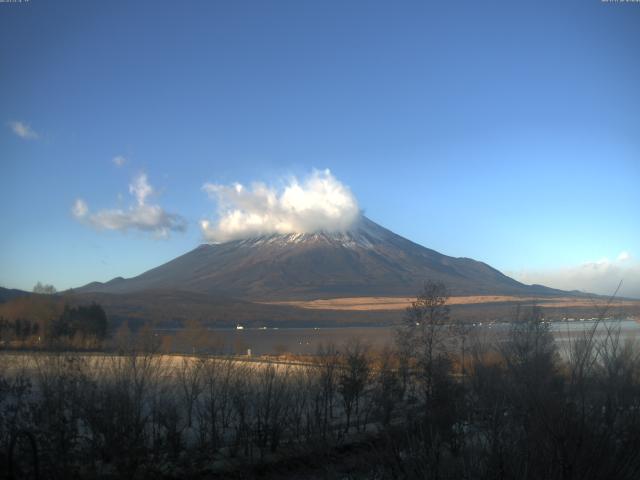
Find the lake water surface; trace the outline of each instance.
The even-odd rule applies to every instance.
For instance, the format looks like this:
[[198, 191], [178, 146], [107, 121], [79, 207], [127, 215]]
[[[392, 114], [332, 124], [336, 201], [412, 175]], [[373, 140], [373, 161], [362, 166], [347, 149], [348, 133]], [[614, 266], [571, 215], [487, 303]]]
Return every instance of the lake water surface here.
[[[183, 331], [179, 329], [164, 329], [156, 331], [161, 335], [173, 337], [175, 349], [188, 352], [203, 344], [216, 345], [218, 349], [231, 353], [244, 354], [250, 349], [252, 354], [256, 355], [288, 352], [298, 354], [315, 354], [321, 345], [334, 344], [339, 346], [349, 341], [359, 340], [375, 348], [394, 345], [396, 327], [385, 326], [379, 327], [294, 328], [240, 329], [211, 329], [192, 340], [187, 336], [178, 335]], [[640, 338], [640, 323], [630, 319], [610, 320], [597, 324], [591, 320], [568, 322], [552, 322], [550, 328], [560, 345], [596, 327], [598, 335], [606, 334], [607, 329], [619, 329], [622, 337], [633, 339]], [[480, 323], [470, 327], [472, 335], [478, 335], [488, 337], [494, 336], [498, 339], [509, 331], [511, 325], [507, 323], [494, 323], [484, 324]], [[210, 338], [201, 338], [208, 334]], [[195, 345], [188, 345], [191, 341]]]

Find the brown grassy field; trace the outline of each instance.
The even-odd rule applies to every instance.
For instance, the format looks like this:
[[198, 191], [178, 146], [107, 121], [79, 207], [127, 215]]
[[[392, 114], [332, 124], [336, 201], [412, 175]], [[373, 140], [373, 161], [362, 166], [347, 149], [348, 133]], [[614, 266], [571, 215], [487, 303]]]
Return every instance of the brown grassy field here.
[[[406, 309], [414, 299], [405, 297], [353, 297], [349, 298], [341, 298], [294, 301], [264, 302], [265, 304], [278, 305], [287, 305], [305, 309], [318, 310], [363, 311], [397, 311]], [[535, 303], [545, 307], [563, 308], [580, 307], [593, 307], [607, 302], [603, 299], [564, 297], [540, 298], [517, 296], [499, 296], [462, 296], [450, 297], [448, 304], [453, 305], [517, 304], [529, 305]], [[615, 306], [640, 307], [640, 300], [615, 300]]]

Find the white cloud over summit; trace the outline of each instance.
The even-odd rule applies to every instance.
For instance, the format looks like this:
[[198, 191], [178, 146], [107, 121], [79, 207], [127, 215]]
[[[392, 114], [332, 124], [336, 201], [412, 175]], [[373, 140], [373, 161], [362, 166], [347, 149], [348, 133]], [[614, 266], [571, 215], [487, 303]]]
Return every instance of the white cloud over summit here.
[[170, 231], [185, 231], [187, 222], [179, 215], [166, 212], [161, 206], [147, 203], [149, 196], [153, 194], [154, 189], [148, 182], [146, 174], [142, 173], [135, 177], [129, 186], [129, 193], [136, 199], [134, 204], [125, 209], [105, 209], [92, 213], [84, 200], [79, 198], [74, 203], [71, 209], [72, 215], [78, 220], [100, 230], [118, 230], [122, 231], [137, 230], [154, 233], [160, 237], [167, 237]]
[[627, 251], [623, 251], [613, 260], [603, 258], [597, 261], [587, 262], [577, 266], [554, 269], [532, 271], [512, 272], [511, 276], [520, 281], [529, 284], [535, 283], [566, 290], [572, 290], [577, 289], [587, 292], [605, 295], [610, 295], [614, 293], [620, 281], [623, 281], [618, 296], [640, 298], [640, 261]]
[[320, 231], [344, 231], [349, 229], [360, 213], [357, 201], [350, 189], [338, 180], [327, 170], [315, 170], [301, 182], [291, 177], [282, 188], [269, 187], [263, 183], [254, 183], [249, 187], [236, 183], [229, 185], [206, 183], [202, 188], [217, 204], [217, 221], [202, 220], [200, 224], [204, 236], [207, 241], [215, 243], [269, 234], [310, 233]]

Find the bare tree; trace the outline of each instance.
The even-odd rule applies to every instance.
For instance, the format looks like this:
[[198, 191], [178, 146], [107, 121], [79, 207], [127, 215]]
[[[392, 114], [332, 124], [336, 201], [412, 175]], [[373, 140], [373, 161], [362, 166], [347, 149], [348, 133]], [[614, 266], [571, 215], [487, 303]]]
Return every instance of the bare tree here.
[[320, 385], [319, 409], [318, 414], [321, 425], [321, 434], [323, 439], [327, 438], [333, 417], [333, 411], [338, 375], [337, 371], [340, 363], [340, 356], [338, 351], [333, 343], [328, 345], [320, 345], [315, 360], [319, 370], [318, 380]]
[[447, 302], [449, 295], [446, 286], [441, 282], [427, 281], [414, 302], [407, 308], [404, 320], [404, 327], [398, 332], [398, 343], [400, 348], [408, 352], [413, 358], [418, 380], [421, 384], [424, 396], [427, 401], [433, 396], [434, 378], [436, 374], [437, 365], [446, 355], [447, 345], [446, 341], [452, 336], [449, 330], [449, 309]]
[[382, 424], [385, 427], [389, 426], [393, 412], [399, 407], [402, 400], [404, 391], [399, 373], [397, 368], [398, 362], [396, 358], [396, 353], [388, 347], [383, 349], [378, 358], [378, 362], [374, 369], [374, 400], [376, 408]]
[[33, 292], [39, 294], [51, 295], [57, 293], [56, 289], [53, 285], [49, 284], [42, 284], [39, 280], [33, 288]]
[[182, 399], [186, 410], [187, 428], [192, 428], [192, 423], [194, 406], [199, 396], [202, 392], [202, 384], [201, 373], [204, 365], [203, 360], [189, 357], [182, 357], [180, 364], [177, 370], [177, 378], [180, 386]]
[[360, 400], [368, 383], [370, 374], [370, 368], [367, 356], [367, 348], [359, 341], [355, 340], [347, 343], [344, 350], [343, 359], [344, 363], [338, 378], [338, 388], [341, 395], [346, 416], [346, 421], [345, 432], [348, 433], [351, 423], [352, 414], [355, 409], [356, 421], [356, 430], [359, 426], [358, 417], [360, 404]]
[[197, 411], [201, 433], [201, 445], [216, 453], [223, 443], [225, 433], [230, 427], [232, 411], [231, 391], [238, 368], [231, 358], [225, 359], [204, 359], [201, 375], [202, 379], [202, 393], [197, 404]]

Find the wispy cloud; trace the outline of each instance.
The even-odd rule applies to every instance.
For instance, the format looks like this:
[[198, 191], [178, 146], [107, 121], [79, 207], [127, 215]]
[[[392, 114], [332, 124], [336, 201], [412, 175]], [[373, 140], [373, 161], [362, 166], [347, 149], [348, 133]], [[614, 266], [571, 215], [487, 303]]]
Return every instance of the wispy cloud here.
[[621, 280], [623, 283], [618, 295], [636, 298], [640, 298], [640, 261], [627, 251], [621, 251], [614, 261], [604, 257], [597, 261], [586, 262], [580, 265], [554, 269], [530, 271], [511, 272], [511, 276], [522, 282], [529, 284], [535, 283], [566, 290], [578, 290], [605, 295], [613, 294]]
[[171, 231], [177, 232], [186, 231], [186, 220], [180, 215], [166, 212], [163, 208], [158, 205], [148, 203], [148, 198], [154, 193], [154, 189], [149, 183], [146, 174], [142, 173], [136, 176], [129, 185], [129, 193], [135, 198], [135, 203], [124, 209], [104, 209], [91, 213], [86, 201], [80, 198], [75, 201], [71, 209], [72, 215], [79, 221], [100, 230], [117, 230], [121, 231], [136, 230], [147, 232], [152, 232], [159, 237], [167, 237]]
[[8, 122], [8, 125], [14, 134], [23, 139], [28, 140], [34, 140], [39, 138], [39, 134], [34, 130], [27, 123], [20, 121], [14, 121], [16, 120]]
[[118, 156], [113, 157], [112, 162], [118, 167], [122, 167], [127, 161], [127, 160], [124, 156], [120, 155], [116, 155]]
[[79, 198], [74, 203], [71, 210], [74, 217], [78, 219], [82, 219], [86, 217], [88, 213], [88, 205], [84, 200]]
[[329, 170], [315, 170], [301, 183], [295, 178], [290, 178], [281, 189], [267, 186], [263, 183], [254, 183], [248, 188], [238, 183], [227, 185], [207, 183], [201, 188], [217, 203], [218, 219], [214, 222], [207, 219], [201, 221], [201, 229], [206, 240], [212, 242], [223, 242], [243, 238], [275, 233], [307, 233], [319, 231], [343, 231], [348, 229], [359, 215], [359, 208], [355, 197], [348, 188], [333, 176]]

